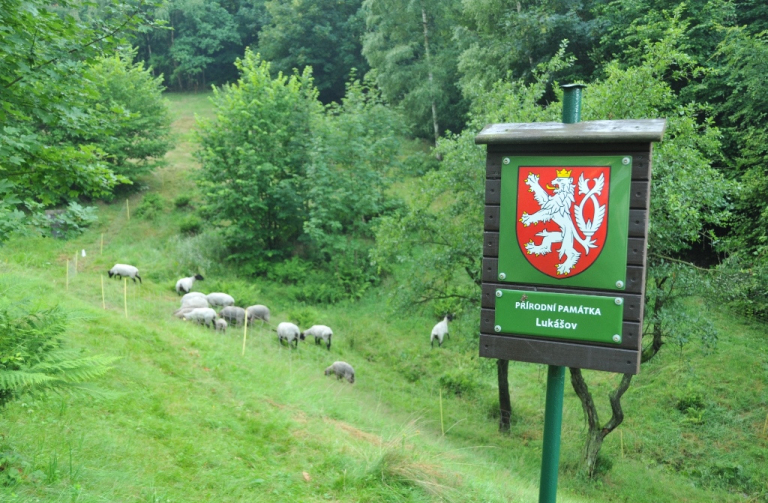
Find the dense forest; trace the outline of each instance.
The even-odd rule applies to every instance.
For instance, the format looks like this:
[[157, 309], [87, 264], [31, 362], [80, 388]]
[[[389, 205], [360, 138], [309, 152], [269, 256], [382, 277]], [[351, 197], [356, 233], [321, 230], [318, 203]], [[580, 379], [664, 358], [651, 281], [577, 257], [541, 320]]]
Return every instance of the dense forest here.
[[[95, 205], [140, 193], [175, 142], [164, 92], [211, 92], [213, 115], [199, 120], [194, 152], [199, 168], [189, 171], [196, 187], [175, 204], [193, 210], [180, 225], [180, 234], [200, 244], [200, 261], [236, 269], [240, 275], [286, 285], [297, 302], [326, 306], [360, 299], [375, 288], [387, 293], [389, 310], [455, 315], [476, 321], [480, 300], [484, 187], [484, 151], [473, 138], [488, 123], [559, 121], [563, 83], [585, 83], [583, 120], [666, 118], [665, 140], [654, 148], [643, 363], [656, 361], [658, 354], [693, 343], [714, 349], [719, 335], [706, 311], [692, 298], [727, 306], [735, 314], [761, 320], [768, 316], [768, 99], [760, 90], [768, 58], [768, 4], [759, 0], [691, 0], [685, 3], [656, 0], [511, 1], [501, 0], [166, 0], [65, 0], [52, 5], [38, 0], [0, 0], [0, 243], [22, 236], [74, 237], [97, 221]], [[594, 400], [579, 369], [571, 369], [571, 381], [589, 420], [582, 469], [589, 479], [598, 476], [600, 444], [622, 421], [621, 397], [631, 385], [631, 376], [615, 376], [609, 421], [598, 421]], [[0, 347], [0, 406], [29, 388], [61, 384], [24, 379], [25, 363], [9, 357], [26, 335]], [[49, 345], [58, 368], [86, 369], [71, 382], [103, 374], [111, 360], [61, 356]], [[508, 361], [492, 363], [499, 385], [499, 430], [509, 432], [514, 409], [506, 386]], [[160, 199], [148, 192], [137, 215], [149, 219], [163, 209]], [[59, 342], [58, 311], [39, 316], [53, 319], [50, 338]], [[476, 352], [470, 336], [463, 351]]]

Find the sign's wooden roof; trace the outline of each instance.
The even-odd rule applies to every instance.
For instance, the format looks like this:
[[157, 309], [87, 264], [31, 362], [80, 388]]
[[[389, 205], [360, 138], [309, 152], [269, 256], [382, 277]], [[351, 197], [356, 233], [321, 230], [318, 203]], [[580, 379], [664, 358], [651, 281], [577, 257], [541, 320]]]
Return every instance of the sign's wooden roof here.
[[649, 119], [645, 120], [610, 120], [586, 121], [570, 124], [557, 122], [489, 124], [475, 138], [475, 144], [501, 145], [506, 144], [565, 143], [610, 143], [657, 142], [661, 140], [666, 128], [666, 119]]

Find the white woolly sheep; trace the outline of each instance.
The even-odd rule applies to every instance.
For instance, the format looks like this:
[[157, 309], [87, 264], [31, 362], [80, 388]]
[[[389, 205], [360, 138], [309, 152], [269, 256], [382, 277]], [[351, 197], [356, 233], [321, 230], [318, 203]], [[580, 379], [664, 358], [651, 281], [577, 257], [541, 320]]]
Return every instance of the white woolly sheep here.
[[295, 347], [297, 348], [299, 339], [304, 340], [304, 335], [300, 332], [299, 328], [295, 324], [287, 322], [283, 322], [278, 325], [277, 329], [278, 341], [281, 345], [283, 340], [287, 341], [287, 342], [290, 347], [291, 342], [294, 342]]
[[182, 292], [189, 293], [193, 285], [196, 280], [204, 280], [204, 277], [197, 273], [196, 275], [179, 279], [176, 284], [175, 289], [176, 287], [177, 294], [181, 295]]
[[209, 308], [195, 308], [190, 311], [185, 313], [182, 315], [184, 319], [190, 321], [194, 321], [201, 324], [204, 324], [209, 327], [214, 328], [216, 327], [214, 325], [216, 317], [216, 313], [213, 309]]
[[244, 323], [246, 313], [244, 309], [236, 306], [227, 306], [222, 309], [219, 313], [220, 317], [228, 321], [228, 323], [235, 323], [238, 327]]
[[323, 341], [326, 343], [328, 351], [330, 350], [331, 344], [331, 339], [333, 334], [332, 330], [328, 327], [323, 325], [314, 325], [306, 330], [302, 334], [305, 338], [310, 336], [314, 337], [316, 345]]
[[210, 307], [206, 297], [202, 295], [198, 296], [184, 297], [181, 302], [181, 307], [185, 307], [204, 308]]
[[219, 292], [215, 292], [207, 295], [206, 297], [211, 306], [220, 306], [224, 307], [229, 306], [233, 306], [235, 302], [232, 296], [224, 293]]
[[135, 266], [123, 264], [115, 264], [108, 272], [109, 277], [117, 276], [120, 280], [124, 277], [128, 277], [132, 278], [135, 284], [137, 277], [141, 284], [142, 281], [139, 275], [139, 270]]
[[269, 323], [270, 319], [270, 310], [266, 306], [262, 305], [254, 305], [246, 308], [248, 319], [249, 324], [251, 324], [256, 320], [262, 320], [262, 326], [264, 322]]
[[228, 326], [228, 324], [226, 320], [222, 318], [217, 318], [215, 321], [215, 329], [216, 331], [220, 331], [225, 333]]
[[355, 372], [352, 366], [345, 362], [341, 361], [337, 361], [330, 366], [326, 368], [324, 373], [327, 376], [334, 373], [339, 381], [344, 378], [350, 383], [354, 383], [355, 379]]
[[436, 338], [440, 348], [442, 344], [444, 339], [444, 338], [449, 336], [448, 326], [448, 322], [452, 321], [453, 317], [451, 314], [447, 314], [442, 321], [438, 323], [433, 327], [430, 339], [430, 344], [433, 348], [433, 344]]

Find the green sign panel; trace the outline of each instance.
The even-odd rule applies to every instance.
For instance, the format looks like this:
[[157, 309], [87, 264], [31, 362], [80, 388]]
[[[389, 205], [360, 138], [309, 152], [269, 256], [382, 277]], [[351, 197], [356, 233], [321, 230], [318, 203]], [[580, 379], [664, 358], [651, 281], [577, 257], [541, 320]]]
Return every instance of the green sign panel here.
[[502, 165], [498, 272], [500, 281], [505, 282], [623, 291], [626, 283], [627, 251], [632, 160], [630, 156], [505, 156]]
[[499, 289], [496, 293], [495, 320], [495, 332], [503, 334], [526, 335], [615, 344], [621, 344], [623, 312], [623, 298], [590, 295], [535, 292], [517, 290]]

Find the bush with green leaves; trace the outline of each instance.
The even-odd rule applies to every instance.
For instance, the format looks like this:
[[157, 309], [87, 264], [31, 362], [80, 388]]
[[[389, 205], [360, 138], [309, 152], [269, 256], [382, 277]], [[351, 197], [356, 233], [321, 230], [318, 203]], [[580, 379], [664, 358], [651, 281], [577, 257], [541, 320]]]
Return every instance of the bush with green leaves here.
[[301, 233], [306, 205], [302, 192], [302, 186], [311, 140], [311, 132], [320, 107], [309, 69], [289, 77], [281, 74], [273, 78], [270, 72], [270, 64], [249, 50], [236, 63], [241, 75], [237, 82], [214, 92], [215, 120], [201, 120], [197, 155], [202, 164], [198, 180], [203, 196], [206, 211], [213, 225], [221, 228], [224, 241], [230, 251], [230, 259], [249, 264], [254, 271], [264, 272], [268, 261], [287, 256]]
[[154, 78], [150, 69], [144, 67], [143, 62], [133, 62], [137, 51], [130, 49], [97, 59], [89, 68], [88, 73], [96, 94], [92, 106], [102, 117], [105, 127], [91, 132], [92, 136], [86, 138], [100, 147], [104, 152], [113, 172], [134, 181], [138, 175], [151, 171], [171, 147], [170, 129], [171, 119], [163, 94], [162, 77]]
[[90, 226], [98, 221], [97, 208], [93, 206], [83, 206], [73, 201], [68, 204], [67, 208], [63, 211], [50, 213], [50, 227], [54, 236], [68, 239], [76, 236], [82, 233]]
[[149, 192], [144, 197], [135, 212], [136, 216], [149, 220], [154, 220], [158, 215], [162, 213], [165, 207], [165, 201], [159, 193], [153, 192]]
[[63, 392], [86, 393], [93, 391], [84, 384], [108, 372], [117, 358], [103, 355], [86, 356], [78, 351], [64, 348], [64, 335], [67, 327], [68, 315], [63, 309], [58, 307], [41, 310], [26, 311], [19, 307], [9, 307], [5, 306], [0, 309], [0, 333], [4, 334], [0, 340], [0, 407], [24, 394], [39, 394], [47, 392]]

